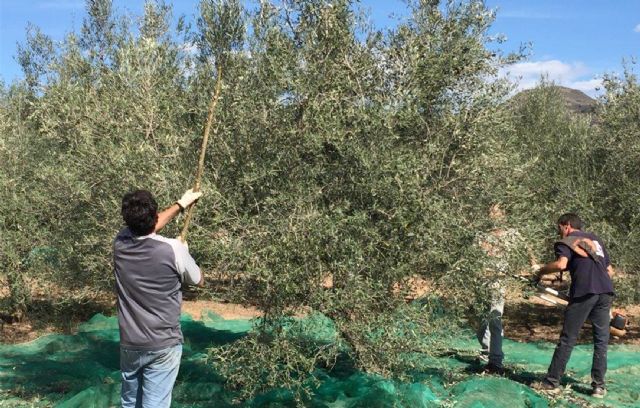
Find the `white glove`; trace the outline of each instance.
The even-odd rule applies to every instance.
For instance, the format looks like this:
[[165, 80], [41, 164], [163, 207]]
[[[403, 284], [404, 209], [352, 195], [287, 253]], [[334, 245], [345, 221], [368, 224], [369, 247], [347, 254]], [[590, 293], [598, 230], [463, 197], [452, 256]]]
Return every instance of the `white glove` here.
[[538, 264], [534, 264], [531, 266], [531, 270], [532, 274], [537, 275], [542, 267], [542, 265]]
[[193, 189], [188, 189], [183, 195], [177, 202], [177, 204], [181, 207], [182, 211], [192, 204], [203, 195], [202, 191], [194, 192]]

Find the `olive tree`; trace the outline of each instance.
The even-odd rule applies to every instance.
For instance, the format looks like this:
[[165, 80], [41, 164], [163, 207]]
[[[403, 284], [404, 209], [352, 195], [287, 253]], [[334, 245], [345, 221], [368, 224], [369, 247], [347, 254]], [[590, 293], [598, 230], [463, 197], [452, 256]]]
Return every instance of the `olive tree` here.
[[602, 171], [602, 183], [599, 197], [599, 204], [602, 209], [602, 217], [614, 227], [616, 237], [614, 249], [617, 256], [616, 262], [621, 272], [615, 281], [620, 301], [637, 302], [640, 298], [640, 275], [638, 271], [640, 260], [636, 250], [640, 237], [638, 233], [639, 213], [639, 202], [636, 192], [640, 186], [636, 174], [640, 159], [640, 128], [638, 122], [640, 102], [640, 85], [632, 63], [626, 63], [623, 75], [606, 75], [604, 82], [605, 93], [602, 99], [600, 118], [599, 138], [602, 144], [596, 159]]
[[[482, 168], [499, 133], [494, 130], [507, 118], [498, 107], [509, 87], [497, 80], [488, 80], [500, 65], [511, 61], [487, 50], [487, 31], [494, 15], [479, 2], [436, 4], [428, 2], [412, 3], [413, 17], [392, 32], [367, 31], [355, 6], [349, 1], [295, 1], [276, 5], [264, 1], [253, 14], [245, 70], [221, 107], [225, 120], [219, 127], [221, 142], [215, 157], [218, 192], [222, 198], [208, 248], [215, 250], [217, 266], [233, 277], [231, 299], [256, 306], [265, 313], [254, 332], [238, 342], [212, 350], [212, 357], [232, 385], [239, 387], [245, 397], [277, 385], [295, 389], [300, 399], [319, 366], [330, 367], [345, 354], [360, 370], [394, 376], [402, 374], [417, 364], [413, 352], [432, 353], [447, 347], [445, 330], [452, 334], [451, 316], [468, 313], [470, 304], [482, 309], [480, 297], [486, 289], [477, 278], [484, 267], [484, 255], [476, 243], [476, 230], [489, 226], [488, 209], [492, 203], [483, 195], [493, 172], [505, 170], [501, 166]], [[329, 339], [315, 339], [306, 322], [292, 318], [302, 311], [315, 322], [328, 318], [336, 334]], [[416, 303], [405, 302], [419, 279], [432, 285], [431, 295]]]

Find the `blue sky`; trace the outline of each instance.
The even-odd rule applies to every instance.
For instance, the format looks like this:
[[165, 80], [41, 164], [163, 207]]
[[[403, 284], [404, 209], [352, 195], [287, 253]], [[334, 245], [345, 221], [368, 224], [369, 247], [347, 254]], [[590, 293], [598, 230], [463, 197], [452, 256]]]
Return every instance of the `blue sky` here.
[[[508, 40], [501, 46], [505, 51], [516, 50], [521, 43], [532, 42], [531, 54], [528, 60], [509, 68], [510, 78], [519, 79], [520, 89], [534, 86], [543, 74], [560, 84], [582, 90], [593, 96], [603, 73], [621, 72], [623, 58], [639, 57], [640, 41], [640, 0], [485, 0], [488, 6], [497, 10], [497, 18], [491, 32], [505, 34]], [[7, 83], [23, 77], [19, 66], [15, 59], [17, 42], [24, 42], [27, 23], [32, 22], [55, 40], [61, 40], [66, 32], [79, 30], [82, 24], [85, 4], [84, 0], [0, 0], [0, 78]], [[373, 22], [378, 27], [393, 26], [397, 20], [407, 13], [403, 0], [361, 0], [361, 4], [370, 9]], [[174, 15], [191, 15], [197, 12], [197, 0], [166, 0], [174, 5]], [[141, 13], [143, 0], [113, 0], [116, 8]]]

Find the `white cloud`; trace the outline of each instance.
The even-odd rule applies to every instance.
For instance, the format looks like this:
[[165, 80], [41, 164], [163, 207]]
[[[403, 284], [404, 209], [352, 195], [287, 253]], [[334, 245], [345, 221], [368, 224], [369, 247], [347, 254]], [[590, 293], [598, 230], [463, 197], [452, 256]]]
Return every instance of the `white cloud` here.
[[539, 84], [542, 76], [554, 83], [571, 88], [580, 90], [591, 96], [596, 96], [598, 92], [595, 89], [601, 86], [601, 79], [596, 78], [592, 75], [591, 70], [582, 62], [568, 63], [557, 60], [543, 60], [545, 61], [522, 62], [503, 68], [500, 74], [517, 83], [517, 91], [533, 88]]
[[634, 31], [635, 32], [636, 32], [640, 33], [640, 24], [639, 24], [635, 26]]
[[508, 71], [512, 75], [526, 79], [538, 79], [542, 75], [548, 75], [551, 79], [564, 81], [579, 77], [589, 72], [584, 64], [579, 62], [571, 64], [556, 60], [545, 60], [547, 61], [525, 62], [519, 63], [509, 67]]
[[572, 83], [569, 87], [582, 91], [591, 96], [595, 96], [598, 92], [598, 91], [602, 89], [603, 85], [602, 78], [593, 78], [593, 79], [581, 81], [576, 81]]

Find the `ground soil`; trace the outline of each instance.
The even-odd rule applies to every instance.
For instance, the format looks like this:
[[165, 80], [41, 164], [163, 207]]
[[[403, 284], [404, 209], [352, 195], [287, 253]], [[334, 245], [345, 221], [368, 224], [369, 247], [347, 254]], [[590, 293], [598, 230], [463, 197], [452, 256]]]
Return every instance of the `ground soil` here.
[[[524, 299], [514, 299], [506, 304], [503, 318], [505, 337], [522, 342], [546, 341], [554, 343], [558, 342], [563, 320], [563, 307], [552, 305], [536, 298]], [[628, 316], [629, 322], [626, 333], [623, 337], [612, 336], [609, 344], [627, 344], [640, 345], [640, 305], [634, 305], [623, 308], [614, 309]], [[592, 338], [591, 327], [588, 322], [582, 329], [579, 342], [590, 342]]]
[[[112, 294], [105, 294], [79, 299], [77, 303], [61, 308], [56, 304], [57, 313], [51, 313], [51, 291], [47, 297], [39, 295], [34, 298], [34, 309], [21, 321], [13, 322], [8, 319], [0, 320], [0, 343], [16, 343], [25, 342], [50, 333], [63, 333], [70, 334], [75, 332], [77, 325], [87, 320], [96, 313], [115, 314], [115, 301]], [[531, 342], [540, 341], [557, 342], [562, 325], [562, 306], [556, 306], [534, 297], [526, 299], [521, 294], [511, 294], [507, 300], [503, 319], [505, 334], [507, 338], [523, 342]], [[184, 300], [183, 305], [183, 312], [187, 313], [195, 319], [202, 319], [202, 311], [211, 310], [226, 319], [247, 319], [260, 316], [260, 311], [255, 308], [225, 302], [206, 300]], [[611, 337], [611, 343], [640, 345], [640, 304], [618, 309], [628, 317], [629, 323], [626, 335], [622, 337]], [[591, 338], [591, 328], [587, 322], [581, 333], [580, 342], [589, 342]], [[0, 305], [6, 304], [6, 291], [0, 290]], [[424, 290], [415, 290], [418, 294]]]

